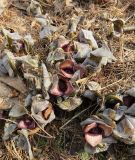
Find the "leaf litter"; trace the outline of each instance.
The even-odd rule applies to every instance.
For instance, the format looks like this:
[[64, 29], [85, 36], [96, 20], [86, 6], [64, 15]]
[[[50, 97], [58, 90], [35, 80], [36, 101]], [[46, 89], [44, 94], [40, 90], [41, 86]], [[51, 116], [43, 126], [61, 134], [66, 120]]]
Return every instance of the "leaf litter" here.
[[[1, 22], [1, 26], [0, 45], [1, 49], [0, 56], [0, 87], [1, 91], [0, 98], [1, 120], [4, 126], [2, 133], [3, 142], [9, 144], [6, 147], [11, 155], [7, 155], [8, 159], [24, 157], [22, 159], [38, 159], [47, 155], [43, 153], [37, 156], [38, 148], [36, 141], [40, 142], [44, 136], [46, 146], [45, 151], [51, 159], [51, 155], [55, 160], [55, 154], [65, 159], [78, 159], [80, 152], [83, 153], [83, 144], [86, 152], [96, 155], [96, 159], [105, 153], [108, 157], [112, 146], [119, 148], [121, 143], [127, 147], [135, 144], [134, 103], [135, 105], [134, 94], [134, 50], [127, 48], [126, 43], [130, 43], [134, 46], [134, 30], [130, 30], [130, 33], [125, 32], [126, 25], [132, 26], [135, 25], [133, 21], [134, 15], [129, 15], [128, 11], [133, 2], [124, 6], [121, 1], [119, 5], [112, 1], [107, 4], [106, 1], [98, 1], [94, 4], [90, 2], [66, 1], [55, 1], [53, 4], [52, 1], [19, 1], [13, 0], [10, 6], [3, 5], [4, 1], [0, 4]], [[58, 149], [64, 147], [67, 154], [60, 153]], [[52, 151], [54, 155], [48, 154], [49, 146], [54, 147]], [[113, 153], [112, 157], [118, 157], [121, 153], [121, 149], [118, 154]], [[47, 138], [51, 139], [51, 144], [49, 144]], [[96, 17], [96, 20], [91, 21], [92, 17]], [[86, 11], [91, 7], [91, 12]], [[81, 130], [80, 122], [84, 129]], [[23, 25], [24, 20], [28, 23]], [[11, 7], [5, 10], [4, 7]], [[23, 21], [20, 20], [23, 15]], [[17, 18], [15, 21], [15, 14]], [[16, 24], [20, 22], [20, 25]]]

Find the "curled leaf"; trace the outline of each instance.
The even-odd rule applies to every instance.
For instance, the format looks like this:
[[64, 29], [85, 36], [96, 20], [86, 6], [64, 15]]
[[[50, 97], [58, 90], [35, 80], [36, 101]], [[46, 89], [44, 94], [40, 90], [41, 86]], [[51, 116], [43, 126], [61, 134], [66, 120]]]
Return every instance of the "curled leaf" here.
[[32, 48], [34, 44], [34, 41], [30, 34], [29, 34], [25, 36], [24, 39], [24, 43], [25, 51], [28, 53], [33, 50], [32, 49]]
[[78, 59], [76, 60], [81, 59], [88, 57], [89, 57], [90, 53], [92, 50], [92, 48], [90, 48], [89, 44], [82, 43], [75, 41], [74, 42], [74, 46], [76, 54], [73, 54], [73, 58]]
[[56, 61], [60, 61], [65, 60], [65, 52], [64, 54], [63, 49], [59, 48], [56, 49], [56, 50], [49, 53], [46, 61], [47, 61], [49, 65], [51, 63], [52, 64], [58, 62]]
[[104, 107], [107, 108], [117, 109], [119, 106], [120, 105], [124, 104], [123, 103], [123, 101], [121, 95], [115, 94], [109, 94], [111, 95], [107, 95], [105, 98], [104, 103]]
[[50, 25], [52, 22], [51, 18], [48, 16], [50, 15], [46, 13], [45, 15], [41, 14], [42, 15], [36, 15], [36, 17], [35, 18], [38, 23], [41, 24], [42, 27], [48, 25]]
[[77, 26], [81, 19], [80, 15], [79, 17], [75, 15], [72, 15], [74, 16], [70, 19], [69, 26], [69, 32], [72, 34], [76, 33]]
[[12, 107], [6, 100], [0, 97], [0, 110], [4, 110], [9, 109]]
[[62, 101], [62, 99], [59, 99], [57, 100], [58, 104], [59, 107], [64, 110], [71, 111], [75, 109], [80, 106], [82, 102], [81, 98], [74, 96], [76, 97], [69, 97], [66, 99]]
[[130, 116], [135, 116], [135, 103], [134, 103], [127, 109], [126, 114], [132, 115]]
[[9, 116], [12, 117], [18, 117], [22, 116], [26, 114], [26, 111], [23, 105], [19, 103], [17, 104], [15, 104], [14, 108], [13, 106], [9, 113]]
[[26, 93], [27, 89], [26, 91], [26, 87], [23, 81], [19, 78], [15, 77], [16, 78], [6, 77], [0, 77], [0, 82], [2, 82], [7, 85], [15, 89], [21, 93], [24, 93], [22, 94]]
[[113, 55], [113, 54], [110, 50], [108, 46], [105, 44], [103, 44], [101, 48], [97, 48], [97, 49], [91, 52], [92, 55], [96, 57], [101, 57], [102, 58], [101, 63], [101, 64], [106, 65], [107, 62], [110, 63], [113, 61], [117, 60], [116, 59]]
[[39, 34], [41, 39], [46, 38], [47, 38], [52, 35], [52, 34], [58, 30], [58, 28], [54, 26], [50, 25], [51, 26], [44, 26], [44, 27], [40, 32]]
[[135, 97], [135, 87], [134, 87], [130, 89], [125, 92], [127, 94], [133, 97]]
[[34, 158], [32, 151], [31, 146], [28, 135], [28, 131], [23, 129], [19, 131], [23, 136], [24, 134], [24, 136], [26, 139], [28, 146], [29, 159], [31, 160], [35, 159]]
[[116, 129], [113, 130], [114, 137], [115, 137], [121, 141], [127, 144], [135, 144], [135, 118], [130, 116], [128, 116], [126, 115], [123, 120], [120, 121], [117, 125]]
[[104, 110], [103, 113], [104, 115], [112, 119], [113, 120], [117, 121], [121, 119], [124, 115], [127, 108], [126, 106], [120, 106], [118, 109], [114, 110], [110, 108]]
[[7, 71], [10, 77], [14, 77], [15, 75], [16, 68], [15, 63], [15, 61], [13, 53], [6, 49], [3, 51], [4, 56], [5, 55], [2, 59], [2, 63], [4, 67]]
[[97, 42], [96, 41], [94, 37], [93, 38], [93, 34], [92, 31], [81, 29], [80, 33], [79, 34], [79, 38], [80, 42], [85, 43], [91, 44], [89, 45], [93, 48], [98, 48]]
[[35, 56], [33, 57], [29, 55], [24, 56], [18, 57], [13, 58], [17, 61], [21, 61], [19, 62], [23, 63], [24, 68], [26, 64], [28, 68], [29, 65], [30, 66], [34, 68], [38, 68], [39, 66], [39, 60], [38, 56]]
[[49, 101], [45, 100], [37, 100], [36, 97], [33, 101], [31, 109], [32, 116], [41, 124], [44, 126], [45, 126], [49, 123], [55, 119], [55, 116], [52, 105]]
[[110, 34], [111, 34], [116, 37], [120, 37], [123, 33], [123, 30], [125, 22], [123, 19], [113, 19], [111, 20], [112, 22], [110, 29]]
[[100, 90], [101, 88], [100, 84], [94, 81], [90, 81], [86, 84], [89, 90], [96, 91]]
[[17, 125], [16, 124], [6, 123], [5, 124], [4, 129], [4, 133], [2, 138], [4, 139], [2, 140], [8, 140], [13, 133], [16, 129]]
[[6, 69], [3, 64], [2, 59], [0, 59], [0, 76], [3, 76], [7, 74], [8, 72]]
[[50, 87], [51, 83], [51, 80], [50, 75], [47, 69], [47, 68], [44, 63], [42, 63], [43, 73], [43, 85], [46, 91], [48, 91]]
[[28, 15], [32, 15], [31, 14], [35, 16], [36, 15], [41, 15], [42, 13], [42, 7], [39, 2], [38, 2], [35, 0], [31, 0], [31, 2], [27, 9], [27, 11]]

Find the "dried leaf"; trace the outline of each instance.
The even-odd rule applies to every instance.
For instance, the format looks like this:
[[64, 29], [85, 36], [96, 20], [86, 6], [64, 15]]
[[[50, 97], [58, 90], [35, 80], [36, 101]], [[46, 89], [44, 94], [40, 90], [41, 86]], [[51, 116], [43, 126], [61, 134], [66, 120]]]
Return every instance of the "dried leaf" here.
[[81, 16], [72, 15], [74, 16], [70, 19], [69, 24], [69, 33], [73, 34], [76, 33], [77, 26], [81, 19]]
[[10, 77], [14, 77], [15, 75], [16, 68], [15, 63], [14, 57], [13, 53], [6, 49], [3, 51], [4, 56], [5, 55], [2, 59], [2, 63], [4, 67], [7, 71]]
[[100, 97], [97, 92], [90, 90], [85, 90], [84, 94], [82, 95], [85, 97], [91, 100], [92, 101], [98, 101], [99, 98], [100, 100]]
[[[35, 98], [32, 103], [31, 111], [32, 115], [38, 122], [44, 126], [45, 126], [49, 123], [55, 119], [55, 115], [53, 109], [50, 110], [49, 108], [51, 104], [50, 103], [49, 101], [45, 100], [40, 100], [35, 97]], [[45, 114], [45, 118], [44, 116]]]
[[7, 74], [8, 72], [6, 69], [3, 64], [2, 59], [0, 59], [0, 76], [3, 76]]
[[44, 26], [50, 25], [52, 22], [52, 21], [48, 14], [47, 13], [44, 15], [36, 15], [36, 17], [35, 18], [38, 23], [41, 24], [42, 28]]
[[51, 78], [46, 66], [44, 65], [46, 64], [42, 63], [43, 73], [43, 85], [46, 91], [48, 91], [50, 87], [51, 83]]
[[120, 37], [123, 33], [123, 30], [125, 22], [123, 19], [119, 19], [115, 18], [116, 19], [111, 19], [112, 23], [110, 27], [110, 32], [109, 30], [110, 33], [108, 34], [111, 34], [116, 37]]
[[77, 59], [81, 59], [84, 58], [89, 57], [90, 53], [92, 50], [92, 48], [90, 48], [89, 44], [79, 43], [81, 42], [74, 41], [74, 46], [76, 53], [77, 54], [73, 54], [73, 58]]
[[8, 140], [15, 130], [17, 126], [16, 124], [5, 123], [4, 131], [3, 138], [2, 136], [3, 140]]
[[104, 110], [103, 113], [104, 115], [112, 119], [113, 120], [117, 121], [121, 119], [124, 115], [127, 108], [126, 106], [121, 106], [116, 110], [114, 110], [110, 108]]
[[56, 50], [49, 53], [46, 61], [47, 61], [48, 64], [52, 63], [51, 64], [58, 62], [57, 61], [65, 60], [65, 56], [64, 52], [61, 48], [57, 48]]
[[0, 97], [3, 98], [8, 98], [12, 93], [12, 89], [6, 85], [4, 83], [0, 82]]
[[9, 105], [9, 104], [6, 100], [0, 97], [0, 110], [4, 110], [9, 109], [13, 106]]
[[93, 38], [93, 34], [92, 31], [81, 29], [80, 33], [79, 34], [79, 38], [80, 42], [85, 43], [91, 44], [90, 45], [91, 47], [95, 49], [95, 48], [99, 48], [98, 47], [97, 43], [94, 37]]
[[7, 85], [11, 87], [24, 94], [25, 92], [26, 94], [27, 89], [26, 91], [26, 86], [25, 85], [21, 79], [16, 77], [15, 78], [9, 77], [0, 77], [0, 82], [2, 82]]
[[54, 26], [50, 25], [51, 26], [44, 26], [42, 30], [41, 30], [39, 34], [41, 39], [46, 38], [47, 38], [52, 35], [52, 34], [58, 30], [58, 28]]
[[135, 97], [135, 87], [132, 88], [125, 92], [127, 94], [133, 97]]
[[31, 2], [27, 9], [27, 14], [30, 15], [35, 15], [33, 16], [37, 15], [41, 15], [42, 13], [42, 7], [39, 2], [38, 2], [35, 0], [31, 0]]
[[82, 104], [82, 99], [78, 97], [68, 97], [68, 98], [62, 101], [62, 99], [58, 99], [57, 102], [59, 107], [64, 110], [70, 111], [74, 110]]
[[86, 84], [88, 88], [88, 89], [94, 91], [99, 91], [101, 88], [100, 84], [94, 81], [90, 81]]
[[132, 116], [135, 116], [135, 103], [133, 104], [127, 109], [126, 114], [128, 114]]
[[105, 65], [108, 63], [106, 62], [111, 63], [113, 61], [117, 60], [116, 59], [113, 55], [113, 54], [110, 50], [108, 46], [105, 44], [103, 44], [101, 48], [97, 48], [97, 49], [91, 52], [91, 54], [97, 57], [105, 58], [101, 60], [101, 64]]
[[19, 133], [23, 134], [26, 139], [28, 146], [29, 159], [32, 160], [34, 159], [33, 153], [32, 152], [31, 145], [29, 141], [28, 135], [28, 131], [23, 129], [19, 131], [21, 132]]
[[17, 61], [21, 61], [23, 64], [24, 66], [26, 63], [27, 67], [30, 66], [34, 68], [38, 68], [39, 66], [39, 60], [38, 56], [35, 56], [33, 57], [29, 55], [24, 56], [18, 57], [13, 58]]
[[17, 104], [13, 107], [12, 108], [9, 113], [9, 116], [12, 117], [19, 117], [25, 115], [27, 113], [26, 110], [22, 104], [19, 103]]
[[30, 34], [29, 34], [25, 36], [24, 39], [25, 51], [28, 53], [32, 51], [32, 48], [34, 44], [34, 41]]
[[18, 147], [27, 152], [28, 152], [28, 144], [25, 136], [21, 134], [22, 135], [18, 135], [14, 137], [13, 136], [13, 140], [15, 141], [17, 147]]
[[84, 147], [85, 151], [91, 154], [93, 154], [102, 152], [106, 151], [109, 147], [109, 144], [105, 143], [102, 143], [98, 145], [100, 146], [93, 147], [86, 143]]
[[121, 141], [127, 144], [135, 144], [135, 118], [130, 116], [128, 116], [126, 115], [123, 120], [122, 120], [117, 124], [117, 128], [114, 130], [113, 131], [114, 136]]
[[7, 0], [1, 0], [0, 3], [0, 16], [2, 14], [5, 9], [9, 4], [9, 1]]

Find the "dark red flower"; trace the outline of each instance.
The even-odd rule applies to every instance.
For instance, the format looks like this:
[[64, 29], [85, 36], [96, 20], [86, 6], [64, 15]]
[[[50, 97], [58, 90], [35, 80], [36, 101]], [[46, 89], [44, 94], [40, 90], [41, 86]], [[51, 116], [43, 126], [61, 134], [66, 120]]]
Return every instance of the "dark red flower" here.
[[50, 90], [50, 93], [53, 95], [58, 96], [69, 95], [74, 92], [74, 88], [71, 83], [71, 82], [64, 78], [65, 77], [55, 75], [53, 79], [53, 83], [54, 82]]
[[[106, 137], [110, 136], [110, 135], [112, 132], [112, 127], [111, 127], [103, 122], [97, 121], [91, 120], [93, 121], [88, 122], [87, 126], [86, 124], [83, 130], [84, 132], [86, 142], [87, 142], [90, 146], [95, 147], [100, 143], [101, 143], [103, 138]], [[82, 124], [86, 122], [87, 121], [88, 121], [90, 120], [86, 120], [86, 121], [82, 122]]]
[[123, 102], [125, 106], [130, 107], [134, 102], [135, 104], [135, 98], [129, 95], [128, 96], [124, 96], [123, 98]]
[[84, 68], [79, 65], [74, 63], [72, 60], [68, 59], [66, 60], [60, 64], [60, 69], [61, 73], [65, 76], [64, 77], [68, 78], [72, 78], [74, 74], [76, 71], [80, 71], [80, 78], [82, 78], [85, 74], [86, 72]]
[[34, 120], [32, 118], [28, 117], [25, 117], [21, 119], [18, 124], [18, 128], [23, 129], [35, 129], [36, 128], [36, 124]]

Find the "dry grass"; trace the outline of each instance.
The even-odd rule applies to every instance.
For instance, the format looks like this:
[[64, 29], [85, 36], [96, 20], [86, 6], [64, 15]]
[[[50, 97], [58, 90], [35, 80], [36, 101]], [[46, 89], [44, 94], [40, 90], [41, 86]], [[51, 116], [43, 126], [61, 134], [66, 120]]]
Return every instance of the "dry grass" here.
[[[113, 38], [109, 39], [107, 35], [110, 22], [102, 18], [105, 14], [110, 18], [119, 17], [127, 20], [126, 25], [127, 26], [135, 25], [135, 17], [131, 16], [135, 10], [135, 5], [134, 0], [122, 0], [116, 5], [107, 6], [93, 5], [90, 6], [88, 2], [81, 1], [76, 9], [69, 10], [68, 8], [64, 8], [62, 12], [57, 14], [54, 12], [54, 8], [53, 1], [49, 0], [45, 1], [43, 0], [39, 0], [43, 8], [44, 13], [48, 13], [52, 19], [55, 25], [60, 27], [60, 31], [50, 38], [50, 41], [40, 40], [38, 34], [41, 28], [34, 20], [34, 17], [31, 17], [24, 14], [22, 10], [19, 10], [13, 6], [6, 10], [0, 18], [0, 25], [18, 32], [22, 35], [29, 33], [32, 35], [35, 40], [34, 53], [32, 54], [39, 54], [44, 61], [48, 51], [48, 45], [52, 39], [54, 39], [61, 34], [65, 36], [70, 39], [76, 39], [77, 35], [73, 38], [67, 35], [67, 25], [69, 20], [73, 14], [84, 15], [86, 20], [83, 24], [79, 25], [78, 30], [81, 28], [90, 29], [94, 32], [96, 38], [100, 41], [106, 40], [109, 46], [117, 59], [117, 62], [108, 65], [104, 67], [101, 72], [93, 76], [91, 76], [90, 80], [95, 80], [101, 84], [102, 88], [101, 90], [102, 94], [106, 94], [109, 92], [114, 92], [119, 90], [123, 90], [135, 85], [135, 31], [124, 33], [122, 37], [118, 39]], [[83, 151], [81, 129], [78, 125], [82, 115], [76, 119], [70, 122], [64, 129], [60, 130], [59, 129], [62, 125], [66, 123], [72, 117], [80, 111], [73, 113], [69, 116], [69, 114], [65, 116], [66, 118], [61, 118], [49, 126], [47, 126], [47, 132], [56, 137], [56, 139], [47, 139], [40, 137], [33, 137], [38, 144], [34, 144], [33, 150], [42, 155], [40, 160], [81, 160], [93, 159], [91, 160], [106, 158], [102, 154], [91, 158], [87, 155], [83, 154]], [[19, 160], [23, 159], [23, 160], [27, 159], [26, 154], [19, 149], [16, 150], [13, 141], [9, 142], [5, 142], [8, 153], [4, 154], [0, 159], [3, 160], [5, 159], [10, 160], [15, 159]], [[0, 48], [3, 49], [3, 38], [0, 34]], [[124, 159], [121, 151], [120, 153], [120, 160]], [[42, 147], [43, 151], [40, 151]], [[87, 114], [90, 115], [89, 111]], [[40, 144], [42, 140], [42, 144]]]

